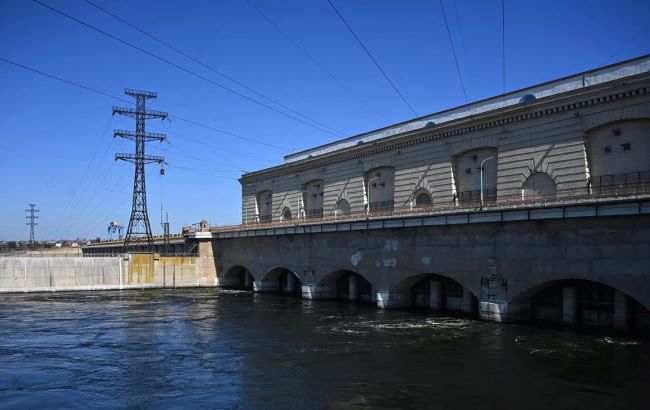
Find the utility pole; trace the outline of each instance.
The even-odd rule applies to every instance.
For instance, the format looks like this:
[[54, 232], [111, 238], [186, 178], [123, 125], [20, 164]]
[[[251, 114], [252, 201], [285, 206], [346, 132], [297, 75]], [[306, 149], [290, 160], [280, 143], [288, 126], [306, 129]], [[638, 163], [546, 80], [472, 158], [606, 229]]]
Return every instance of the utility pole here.
[[35, 220], [40, 218], [34, 214], [41, 211], [35, 208], [36, 204], [28, 204], [29, 208], [25, 210], [29, 215], [25, 217], [30, 221], [25, 224], [30, 226], [30, 233], [29, 244], [30, 248], [33, 248], [35, 244], [35, 239], [34, 226], [39, 224]]
[[146, 109], [145, 104], [147, 99], [155, 99], [158, 93], [126, 89], [125, 94], [134, 97], [136, 101], [136, 108], [112, 107], [113, 115], [118, 114], [136, 118], [136, 131], [115, 130], [114, 137], [119, 137], [135, 141], [135, 154], [119, 153], [115, 154], [115, 160], [121, 160], [135, 164], [135, 173], [133, 187], [133, 194], [132, 209], [125, 239], [125, 247], [143, 244], [153, 251], [153, 241], [146, 200], [145, 164], [152, 163], [164, 163], [164, 157], [145, 155], [145, 143], [149, 141], [165, 141], [165, 135], [145, 132], [145, 120], [150, 119], [167, 119], [168, 113]]

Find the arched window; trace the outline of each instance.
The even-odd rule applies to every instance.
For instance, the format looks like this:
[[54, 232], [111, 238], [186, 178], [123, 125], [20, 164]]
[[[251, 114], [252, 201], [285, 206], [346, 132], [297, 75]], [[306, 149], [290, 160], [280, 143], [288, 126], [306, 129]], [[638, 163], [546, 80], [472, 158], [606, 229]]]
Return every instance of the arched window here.
[[395, 169], [392, 167], [381, 167], [370, 170], [366, 173], [365, 178], [366, 200], [370, 211], [383, 211], [392, 210], [394, 205], [394, 187]]
[[282, 219], [285, 220], [291, 220], [292, 218], [292, 213], [290, 208], [286, 207], [285, 207], [282, 212]]
[[311, 218], [320, 218], [323, 214], [323, 205], [324, 187], [323, 180], [313, 180], [303, 185], [302, 195], [303, 207], [304, 207], [303, 211], [305, 216]]
[[260, 222], [270, 222], [272, 219], [272, 191], [268, 190], [264, 190], [257, 194], [257, 203], [259, 219]]
[[648, 174], [650, 170], [650, 139], [647, 134], [650, 127], [650, 119], [631, 119], [605, 124], [586, 133], [586, 140], [588, 151], [589, 172], [591, 179], [592, 194], [599, 195], [614, 195], [624, 193], [636, 193], [639, 188], [648, 189]]
[[426, 207], [431, 205], [432, 204], [432, 200], [430, 195], [425, 189], [421, 189], [414, 193], [415, 202], [415, 206], [418, 207]]
[[[481, 184], [483, 193], [484, 201], [488, 203], [495, 201], [497, 194], [497, 165], [498, 161], [496, 148], [480, 148], [468, 151], [457, 154], [454, 158], [455, 166], [454, 175], [458, 200], [459, 204], [467, 204], [478, 203], [481, 198]], [[481, 166], [483, 169], [481, 174]]]
[[345, 215], [350, 213], [350, 206], [347, 200], [343, 199], [342, 199], [337, 202], [337, 206], [336, 211], [337, 209], [337, 215]]
[[531, 201], [539, 200], [546, 201], [555, 199], [556, 189], [556, 185], [553, 179], [548, 175], [540, 171], [529, 176], [522, 186], [522, 200], [533, 200]]

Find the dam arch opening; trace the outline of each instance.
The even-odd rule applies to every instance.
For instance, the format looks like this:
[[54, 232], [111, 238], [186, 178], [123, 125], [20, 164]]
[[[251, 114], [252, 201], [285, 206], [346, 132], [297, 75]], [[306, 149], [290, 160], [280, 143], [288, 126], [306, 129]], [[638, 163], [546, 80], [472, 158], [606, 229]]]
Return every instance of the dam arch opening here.
[[302, 282], [297, 274], [288, 268], [282, 267], [275, 267], [267, 271], [261, 280], [255, 282], [254, 289], [257, 292], [272, 292], [293, 295], [301, 295]]
[[227, 270], [223, 277], [218, 280], [218, 286], [226, 288], [242, 289], [249, 290], [253, 290], [253, 286], [254, 278], [251, 272], [245, 266], [237, 265]]
[[438, 273], [421, 273], [406, 278], [399, 282], [390, 292], [399, 295], [403, 305], [407, 306], [430, 309], [435, 311], [454, 312], [460, 312], [473, 315], [478, 315], [478, 297], [468, 288], [451, 277]]
[[645, 333], [650, 332], [650, 311], [638, 301], [624, 292], [604, 284], [594, 281], [582, 279], [565, 279], [546, 282], [536, 286], [517, 296], [514, 301], [528, 301], [530, 305], [529, 319], [533, 322], [542, 323], [560, 324], [582, 328], [612, 328], [636, 331]]
[[366, 279], [362, 274], [349, 270], [343, 269], [329, 273], [320, 281], [319, 285], [328, 289], [331, 296], [337, 299], [346, 299], [350, 301], [355, 301], [372, 303], [374, 300], [372, 283]]

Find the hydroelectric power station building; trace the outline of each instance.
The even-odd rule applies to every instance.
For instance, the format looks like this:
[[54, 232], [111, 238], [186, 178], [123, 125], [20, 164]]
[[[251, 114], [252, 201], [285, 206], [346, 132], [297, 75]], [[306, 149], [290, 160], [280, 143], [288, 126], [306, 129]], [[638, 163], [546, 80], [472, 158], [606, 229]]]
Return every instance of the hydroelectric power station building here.
[[564, 78], [419, 118], [286, 156], [282, 165], [246, 174], [241, 179], [243, 196], [243, 224], [309, 218], [332, 217], [369, 211], [404, 210], [415, 208], [460, 206], [464, 203], [480, 203], [480, 168], [483, 163], [483, 186], [484, 202], [562, 198], [568, 195], [582, 196], [648, 181], [650, 169], [650, 106], [647, 91], [650, 56]]
[[[421, 305], [433, 308], [477, 312], [482, 318], [497, 320], [543, 319], [598, 325], [645, 328], [650, 327], [650, 201], [650, 56], [644, 56], [436, 113], [286, 156], [283, 164], [241, 176], [243, 231], [214, 230], [223, 245], [217, 251], [224, 285], [255, 282], [256, 291], [301, 289], [305, 298], [345, 297], [376, 302], [381, 307]], [[250, 253], [227, 246], [228, 239], [240, 242]]]

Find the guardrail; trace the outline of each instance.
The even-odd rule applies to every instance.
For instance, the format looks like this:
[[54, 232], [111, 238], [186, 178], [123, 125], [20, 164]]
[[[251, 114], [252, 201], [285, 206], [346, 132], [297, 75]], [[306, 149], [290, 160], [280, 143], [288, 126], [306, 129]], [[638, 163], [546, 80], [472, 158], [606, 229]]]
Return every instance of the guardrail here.
[[355, 212], [344, 214], [334, 214], [316, 218], [295, 219], [260, 223], [254, 223], [213, 227], [209, 230], [215, 233], [241, 230], [255, 230], [269, 228], [319, 224], [331, 222], [357, 221], [361, 220], [403, 216], [420, 216], [429, 214], [449, 212], [449, 213], [488, 210], [494, 208], [512, 208], [538, 206], [550, 206], [583, 201], [628, 199], [650, 195], [650, 183], [632, 184], [603, 192], [585, 192], [585, 190], [558, 191], [553, 194], [545, 193], [537, 195], [528, 194], [494, 197], [488, 201], [484, 200], [483, 207], [481, 207], [480, 198], [462, 201], [453, 200], [448, 203], [440, 203], [423, 206], [412, 206], [394, 207], [389, 209]]

